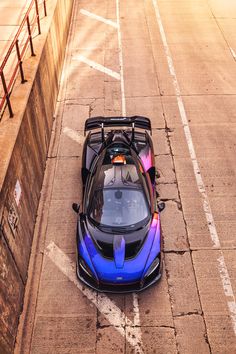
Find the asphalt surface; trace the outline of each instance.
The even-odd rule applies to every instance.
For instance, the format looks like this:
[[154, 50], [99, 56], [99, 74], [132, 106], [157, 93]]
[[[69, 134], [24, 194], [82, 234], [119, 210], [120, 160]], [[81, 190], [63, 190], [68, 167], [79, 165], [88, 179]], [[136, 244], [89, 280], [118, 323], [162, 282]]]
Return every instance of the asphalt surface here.
[[[187, 353], [204, 353], [231, 354], [236, 353], [236, 308], [235, 304], [236, 284], [236, 124], [236, 4], [234, 0], [165, 1], [147, 0], [75, 1], [75, 5], [58, 103], [55, 122], [37, 221], [23, 316], [17, 341], [16, 352], [41, 354], [46, 353]], [[152, 121], [157, 170], [160, 176], [157, 180], [160, 198], [166, 201], [166, 208], [161, 215], [165, 256], [163, 277], [159, 283], [137, 295], [99, 295], [81, 284], [75, 277], [75, 240], [76, 216], [71, 207], [72, 202], [81, 202], [81, 186], [80, 171], [84, 121], [88, 116], [108, 115], [147, 115]]]

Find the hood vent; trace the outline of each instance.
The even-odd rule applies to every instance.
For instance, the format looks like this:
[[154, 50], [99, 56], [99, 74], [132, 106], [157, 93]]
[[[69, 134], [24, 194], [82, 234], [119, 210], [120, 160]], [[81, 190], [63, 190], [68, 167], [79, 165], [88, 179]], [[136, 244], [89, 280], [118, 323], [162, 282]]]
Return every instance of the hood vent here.
[[142, 244], [142, 241], [140, 240], [136, 241], [130, 243], [126, 243], [125, 258], [126, 259], [132, 258], [136, 256], [140, 249]]
[[[113, 243], [104, 242], [99, 240], [96, 241], [98, 245], [99, 249], [103, 256], [107, 258], [112, 259], [114, 258], [115, 262], [117, 257], [119, 258], [120, 257], [119, 252], [121, 252], [121, 241], [123, 246], [122, 251], [124, 250], [124, 260], [135, 257], [138, 253], [142, 245], [142, 241], [140, 240], [132, 242], [129, 243], [125, 242], [124, 236], [120, 235], [115, 235], [113, 239]], [[123, 253], [122, 252], [122, 257], [123, 257]], [[123, 239], [124, 241], [120, 240]]]
[[113, 257], [113, 244], [111, 243], [105, 242], [98, 240], [96, 240], [97, 243], [99, 247], [99, 249], [102, 255], [107, 258], [112, 259]]

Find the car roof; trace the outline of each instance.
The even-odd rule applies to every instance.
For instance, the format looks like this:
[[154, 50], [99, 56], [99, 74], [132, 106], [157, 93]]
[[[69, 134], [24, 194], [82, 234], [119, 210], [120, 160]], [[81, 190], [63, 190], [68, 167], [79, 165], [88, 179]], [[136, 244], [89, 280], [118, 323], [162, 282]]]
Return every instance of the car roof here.
[[142, 188], [141, 185], [141, 164], [136, 162], [134, 158], [130, 148], [126, 146], [114, 144], [106, 149], [103, 154], [99, 157], [97, 164], [97, 168], [95, 173], [94, 184], [95, 184], [94, 189], [113, 188]]

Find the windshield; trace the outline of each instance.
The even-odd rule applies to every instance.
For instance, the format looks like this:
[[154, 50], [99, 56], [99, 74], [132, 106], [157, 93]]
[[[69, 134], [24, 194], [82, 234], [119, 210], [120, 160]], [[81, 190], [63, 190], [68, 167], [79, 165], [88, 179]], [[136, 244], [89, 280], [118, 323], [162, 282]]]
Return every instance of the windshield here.
[[125, 230], [130, 229], [136, 229], [140, 227], [149, 220], [150, 214], [150, 209], [148, 195], [145, 185], [145, 181], [140, 164], [136, 163], [128, 147], [114, 144], [101, 156], [91, 177], [88, 198], [87, 212], [90, 219], [98, 226], [111, 228], [116, 230], [125, 228]]
[[119, 188], [107, 189], [100, 189], [95, 191], [93, 195], [89, 209], [89, 214], [90, 218], [100, 225], [115, 228], [129, 227], [133, 227], [138, 224], [142, 223], [146, 221], [150, 214], [146, 199], [142, 191], [142, 190], [137, 189]]

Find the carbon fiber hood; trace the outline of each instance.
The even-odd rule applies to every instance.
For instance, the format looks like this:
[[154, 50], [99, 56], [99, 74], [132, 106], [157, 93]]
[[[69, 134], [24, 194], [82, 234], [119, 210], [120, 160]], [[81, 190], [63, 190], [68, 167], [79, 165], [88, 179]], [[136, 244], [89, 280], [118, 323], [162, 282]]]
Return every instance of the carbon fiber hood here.
[[120, 257], [116, 254], [124, 253], [124, 260], [135, 257], [137, 255], [146, 239], [149, 230], [150, 222], [148, 224], [141, 228], [132, 232], [119, 234], [115, 233], [110, 233], [100, 229], [88, 222], [87, 225], [88, 231], [95, 243], [99, 252], [106, 258], [112, 259], [116, 259]]

